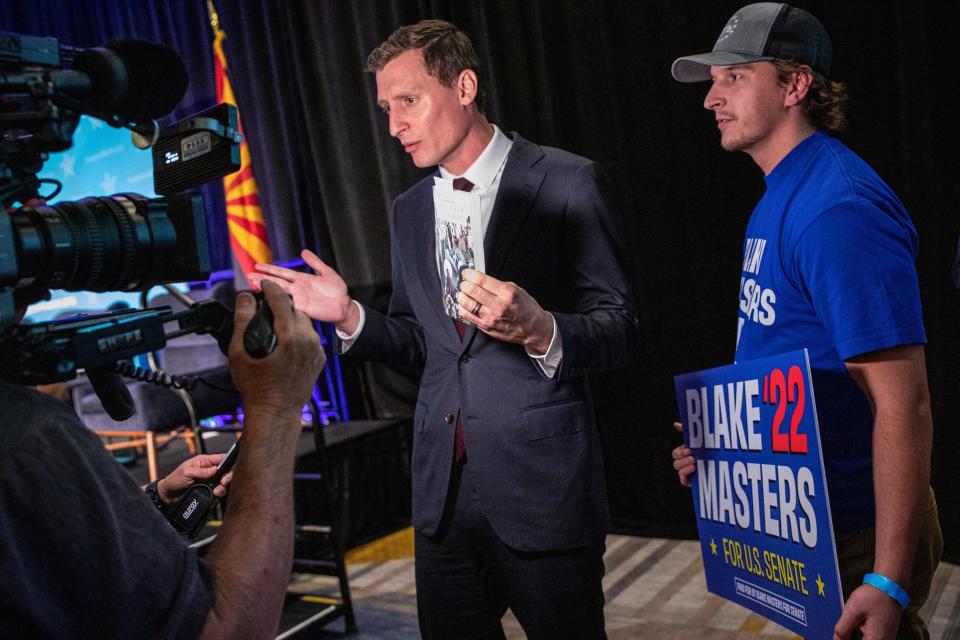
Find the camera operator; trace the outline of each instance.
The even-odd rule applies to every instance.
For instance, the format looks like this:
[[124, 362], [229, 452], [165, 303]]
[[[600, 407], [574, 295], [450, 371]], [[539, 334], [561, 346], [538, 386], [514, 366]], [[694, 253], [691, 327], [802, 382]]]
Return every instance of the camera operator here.
[[292, 562], [293, 530], [292, 476], [301, 410], [325, 361], [319, 338], [306, 315], [293, 310], [289, 297], [267, 281], [262, 290], [272, 312], [278, 345], [268, 357], [255, 360], [244, 351], [243, 333], [257, 307], [251, 294], [242, 294], [236, 299], [235, 326], [229, 353], [231, 375], [244, 398], [245, 420], [244, 442], [230, 487], [231, 497], [224, 524], [205, 559], [200, 559], [66, 405], [30, 389], [0, 382], [0, 406], [4, 418], [0, 433], [0, 638], [64, 638], [261, 638], [275, 635]]

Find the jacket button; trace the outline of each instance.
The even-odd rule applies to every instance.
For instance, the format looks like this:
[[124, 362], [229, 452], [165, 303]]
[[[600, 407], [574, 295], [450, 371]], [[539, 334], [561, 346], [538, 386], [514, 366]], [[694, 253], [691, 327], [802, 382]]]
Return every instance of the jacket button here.
[[443, 416], [443, 420], [447, 423], [453, 423], [454, 419], [454, 415], [449, 413]]
[[459, 359], [460, 364], [465, 364], [469, 362], [471, 360], [471, 356], [468, 354], [463, 354]]

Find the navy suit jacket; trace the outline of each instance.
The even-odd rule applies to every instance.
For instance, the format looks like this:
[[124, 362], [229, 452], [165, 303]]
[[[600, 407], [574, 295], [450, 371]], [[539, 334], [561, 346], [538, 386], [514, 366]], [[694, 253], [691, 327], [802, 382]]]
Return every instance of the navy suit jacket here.
[[394, 200], [392, 215], [392, 296], [387, 316], [366, 308], [365, 327], [347, 353], [351, 356], [424, 367], [415, 412], [412, 462], [414, 527], [428, 536], [436, 534], [443, 513], [452, 467], [455, 417], [460, 412], [471, 473], [479, 478], [481, 507], [500, 539], [520, 550], [555, 550], [592, 544], [603, 538], [610, 524], [600, 444], [587, 374], [624, 365], [631, 358], [637, 337], [637, 325], [627, 279], [621, 228], [610, 206], [608, 184], [595, 162], [557, 149], [535, 145], [515, 135], [507, 160], [484, 243], [487, 273], [500, 280], [516, 282], [554, 315], [562, 343], [563, 359], [555, 378], [547, 379], [521, 345], [498, 341], [469, 325], [461, 342], [450, 317], [444, 313], [435, 255], [433, 176], [429, 176]]

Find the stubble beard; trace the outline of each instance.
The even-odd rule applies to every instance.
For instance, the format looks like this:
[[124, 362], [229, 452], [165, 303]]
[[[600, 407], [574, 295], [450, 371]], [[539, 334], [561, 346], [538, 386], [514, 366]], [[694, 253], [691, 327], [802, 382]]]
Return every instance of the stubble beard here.
[[747, 151], [755, 146], [763, 139], [764, 135], [762, 132], [755, 129], [754, 131], [741, 131], [738, 135], [729, 137], [723, 135], [720, 142], [723, 149], [729, 152], [742, 151]]

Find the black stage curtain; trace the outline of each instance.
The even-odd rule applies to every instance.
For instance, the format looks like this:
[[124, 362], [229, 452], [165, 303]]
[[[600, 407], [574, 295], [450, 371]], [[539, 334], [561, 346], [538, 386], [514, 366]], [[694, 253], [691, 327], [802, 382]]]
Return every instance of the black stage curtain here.
[[[385, 120], [376, 107], [374, 78], [363, 71], [366, 54], [398, 26], [432, 16], [451, 20], [470, 33], [481, 55], [491, 120], [536, 142], [562, 147], [602, 162], [619, 192], [630, 245], [644, 339], [631, 366], [595, 379], [606, 459], [611, 507], [619, 530], [646, 535], [689, 535], [694, 532], [688, 492], [679, 488], [669, 463], [669, 452], [679, 439], [670, 426], [676, 415], [672, 375], [727, 363], [732, 360], [741, 242], [748, 214], [764, 188], [760, 173], [747, 156], [722, 152], [711, 114], [701, 107], [707, 86], [674, 83], [668, 71], [675, 56], [709, 50], [727, 18], [745, 1], [585, 2], [574, 0], [511, 2], [345, 0], [273, 2], [218, 2], [235, 86], [251, 146], [276, 256], [291, 257], [303, 246], [315, 248], [345, 275], [358, 299], [383, 307], [389, 295], [388, 209], [391, 199], [421, 176], [387, 133]], [[809, 2], [796, 2], [824, 20], [835, 46], [834, 78], [847, 82], [854, 98], [848, 132], [842, 137], [901, 195], [919, 231], [921, 245], [918, 263], [929, 342], [927, 354], [935, 424], [934, 471], [949, 559], [960, 561], [960, 503], [950, 489], [960, 440], [954, 427], [960, 419], [960, 307], [950, 276], [960, 228], [954, 205], [960, 200], [953, 159], [957, 139], [951, 92], [954, 66], [950, 56], [958, 10], [948, 3]], [[85, 27], [154, 28], [188, 55], [208, 56], [209, 37], [199, 3], [135, 3], [151, 19], [133, 15], [123, 2], [82, 2], [69, 16], [75, 34]], [[364, 398], [374, 415], [401, 411], [415, 386], [408, 377], [379, 374]], [[52, 32], [63, 24], [41, 14], [48, 1], [0, 12], [37, 32]], [[108, 6], [127, 19], [96, 19]], [[185, 30], [203, 43], [184, 40]]]

